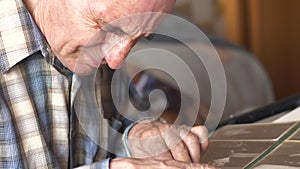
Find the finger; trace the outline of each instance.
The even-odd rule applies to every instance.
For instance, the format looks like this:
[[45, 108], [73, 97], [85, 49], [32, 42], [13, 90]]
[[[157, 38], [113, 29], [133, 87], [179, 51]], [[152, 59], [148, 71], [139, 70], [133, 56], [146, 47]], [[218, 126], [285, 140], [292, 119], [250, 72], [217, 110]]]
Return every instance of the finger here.
[[208, 138], [208, 132], [206, 127], [202, 126], [194, 126], [196, 127], [192, 127], [191, 132], [197, 136], [198, 136], [200, 144], [201, 154], [203, 154], [206, 150], [208, 146], [209, 143]]
[[190, 157], [189, 151], [187, 147], [180, 136], [180, 129], [176, 126], [172, 126], [168, 131], [163, 134], [163, 138], [164, 138], [166, 144], [169, 148], [174, 160], [184, 162], [192, 162], [191, 158]]
[[190, 157], [192, 161], [192, 162], [199, 163], [201, 158], [201, 149], [198, 136], [194, 135], [196, 134], [188, 133], [183, 139], [183, 141], [185, 144], [189, 152]]
[[[156, 146], [153, 145], [155, 144], [150, 144], [153, 146], [152, 149], [154, 148], [156, 149], [160, 149], [158, 148], [162, 146], [164, 147], [159, 150], [155, 152], [157, 152], [159, 153], [154, 156], [153, 155], [153, 159], [162, 160], [173, 160], [173, 157], [169, 149], [162, 136], [160, 134], [160, 141], [159, 141], [160, 143], [158, 147]], [[155, 142], [157, 142], [156, 140]]]
[[[203, 156], [207, 149], [209, 144], [209, 141], [204, 142], [206, 143], [201, 143], [200, 145], [201, 149], [200, 147], [201, 151], [201, 157]], [[200, 159], [201, 159], [202, 158], [200, 158]]]
[[207, 164], [191, 163], [186, 163], [174, 160], [162, 160], [146, 159], [148, 160], [143, 159], [125, 158], [115, 158], [110, 161], [110, 168], [113, 169], [126, 168], [124, 169], [135, 168], [144, 168], [167, 169], [182, 168], [189, 169], [218, 169], [215, 167], [211, 166]]
[[[213, 166], [207, 164], [193, 163], [186, 163], [174, 160], [172, 161], [164, 161], [164, 165], [165, 164], [163, 167], [164, 169], [169, 168], [167, 169], [171, 168], [174, 169], [172, 168], [177, 168], [194, 169], [220, 169]], [[156, 166], [155, 168], [160, 168]]]
[[170, 151], [174, 159], [175, 160], [183, 162], [187, 162], [188, 163], [192, 162], [192, 159], [191, 159], [189, 151], [187, 147], [184, 142], [183, 143], [182, 141], [178, 143], [175, 147], [171, 148], [171, 150]]
[[200, 162], [201, 156], [201, 147], [200, 145], [198, 136], [191, 132], [190, 132], [192, 127], [186, 126], [187, 125], [182, 125], [178, 127], [180, 129], [179, 134], [180, 132], [180, 137], [182, 138], [184, 143], [186, 146], [189, 152], [190, 157], [193, 163], [194, 162]]
[[206, 164], [203, 164], [195, 163], [191, 165], [193, 165], [193, 167], [191, 168], [196, 169], [219, 169], [221, 168], [217, 168], [217, 167]]

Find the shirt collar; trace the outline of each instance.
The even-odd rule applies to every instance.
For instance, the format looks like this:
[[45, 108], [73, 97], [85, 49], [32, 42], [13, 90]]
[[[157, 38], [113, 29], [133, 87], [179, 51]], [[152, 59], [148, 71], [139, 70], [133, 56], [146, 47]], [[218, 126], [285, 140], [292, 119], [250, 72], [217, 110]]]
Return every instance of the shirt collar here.
[[0, 70], [4, 75], [11, 68], [23, 60], [31, 55], [36, 52], [41, 51], [44, 57], [49, 57], [49, 49], [46, 41], [39, 29], [33, 20], [22, 0], [0, 0], [0, 6], [7, 6], [1, 10], [0, 15]]

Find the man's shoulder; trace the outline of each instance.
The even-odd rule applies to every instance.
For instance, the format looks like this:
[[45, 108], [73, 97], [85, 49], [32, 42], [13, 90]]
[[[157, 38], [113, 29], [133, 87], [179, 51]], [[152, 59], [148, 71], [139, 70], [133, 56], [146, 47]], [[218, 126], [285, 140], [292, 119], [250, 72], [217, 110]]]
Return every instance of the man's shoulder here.
[[41, 33], [36, 25], [32, 19], [23, 1], [19, 0], [1, 0], [0, 3], [1, 8], [0, 17], [0, 24], [1, 22], [0, 31], [1, 34], [0, 39], [0, 68], [2, 73], [6, 73], [9, 69], [27, 57], [38, 51], [42, 51], [43, 55], [47, 53], [46, 47], [46, 43]]

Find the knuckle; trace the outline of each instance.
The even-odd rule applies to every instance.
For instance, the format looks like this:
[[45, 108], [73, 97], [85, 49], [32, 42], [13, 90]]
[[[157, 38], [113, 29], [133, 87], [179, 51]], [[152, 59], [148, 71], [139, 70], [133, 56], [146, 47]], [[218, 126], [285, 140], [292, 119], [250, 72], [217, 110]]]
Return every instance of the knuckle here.
[[186, 136], [185, 139], [186, 144], [190, 144], [199, 143], [199, 139], [196, 135], [192, 134], [190, 134]]
[[144, 138], [146, 138], [154, 136], [156, 136], [160, 135], [160, 131], [158, 129], [154, 128], [152, 129], [145, 130], [141, 133], [141, 137]]
[[183, 142], [179, 142], [176, 147], [179, 149], [185, 149], [186, 147], [184, 143]]

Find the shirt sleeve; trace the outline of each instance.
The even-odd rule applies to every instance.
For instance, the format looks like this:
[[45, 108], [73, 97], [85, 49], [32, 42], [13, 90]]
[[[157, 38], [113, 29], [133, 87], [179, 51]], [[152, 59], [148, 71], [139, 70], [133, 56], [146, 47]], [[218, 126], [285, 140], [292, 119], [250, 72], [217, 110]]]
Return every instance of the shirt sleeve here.
[[74, 168], [77, 169], [109, 169], [110, 167], [109, 168], [110, 164], [110, 159], [106, 159], [104, 160], [90, 164], [91, 165], [86, 165]]
[[161, 118], [146, 117], [144, 118], [134, 122], [125, 129], [123, 135], [122, 139], [124, 150], [125, 153], [127, 157], [131, 157], [132, 156], [130, 151], [129, 148], [128, 143], [128, 139], [129, 133], [132, 127], [138, 123], [145, 120], [149, 120], [153, 121], [156, 120], [154, 121], [159, 121], [163, 123], [167, 123], [167, 121], [165, 119]]
[[155, 119], [148, 117], [146, 117], [144, 118], [134, 122], [125, 129], [123, 135], [122, 140], [124, 148], [125, 155], [128, 157], [131, 157], [132, 156], [130, 151], [129, 148], [128, 143], [128, 139], [129, 133], [132, 127], [141, 121], [146, 120], [155, 120]]

